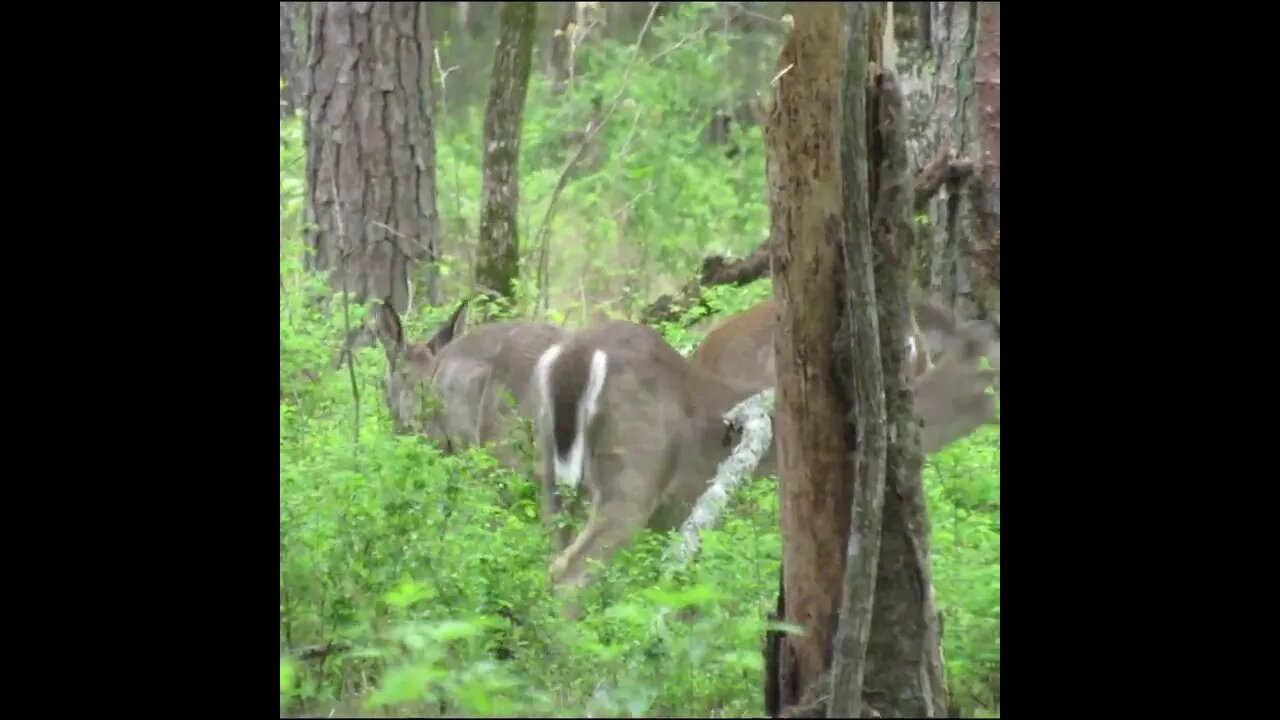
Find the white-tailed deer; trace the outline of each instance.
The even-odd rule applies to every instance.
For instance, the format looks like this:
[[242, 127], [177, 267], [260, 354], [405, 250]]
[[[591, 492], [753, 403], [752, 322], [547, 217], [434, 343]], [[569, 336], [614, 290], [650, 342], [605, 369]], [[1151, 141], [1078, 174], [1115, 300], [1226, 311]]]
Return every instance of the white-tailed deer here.
[[[733, 446], [722, 415], [762, 387], [717, 374], [680, 356], [655, 330], [633, 323], [613, 320], [581, 331], [548, 349], [537, 363], [536, 377], [542, 406], [538, 427], [543, 459], [544, 495], [553, 513], [558, 511], [557, 481], [570, 487], [585, 483], [592, 499], [586, 527], [551, 565], [552, 582], [558, 585], [582, 585], [586, 580], [589, 560], [606, 561], [642, 528], [675, 529], [687, 516]], [[967, 427], [975, 427], [988, 419], [992, 400], [985, 391], [992, 372], [980, 369], [977, 355], [985, 348], [982, 327], [962, 327], [939, 363], [917, 381], [916, 409], [930, 426], [922, 435], [925, 452], [934, 452]]]
[[[767, 299], [728, 319], [710, 331], [690, 358], [690, 363], [722, 379], [749, 387], [757, 391], [775, 385], [775, 354], [773, 340], [777, 317], [777, 306], [773, 299]], [[958, 330], [951, 309], [933, 301], [913, 302], [910, 326], [907, 330], [908, 341], [907, 360], [914, 380], [922, 377], [934, 367], [932, 356], [945, 347]], [[758, 475], [776, 475], [776, 456], [772, 445], [755, 470]]]
[[[499, 322], [466, 329], [466, 300], [431, 338], [421, 343], [406, 343], [399, 315], [386, 301], [375, 308], [372, 330], [386, 352], [386, 395], [398, 433], [419, 432], [451, 449], [494, 442], [493, 454], [507, 467], [516, 467], [520, 456], [508, 441], [517, 416], [536, 421], [538, 400], [532, 380], [534, 367], [542, 352], [565, 338], [566, 332], [558, 326], [540, 322]], [[507, 394], [514, 400], [514, 408], [504, 400]]]

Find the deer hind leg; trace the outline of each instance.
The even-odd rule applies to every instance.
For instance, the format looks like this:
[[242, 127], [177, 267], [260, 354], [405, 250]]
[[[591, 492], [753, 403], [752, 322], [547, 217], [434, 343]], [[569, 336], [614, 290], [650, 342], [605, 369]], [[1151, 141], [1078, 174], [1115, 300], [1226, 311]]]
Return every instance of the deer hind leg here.
[[624, 466], [621, 453], [612, 453], [607, 457], [594, 458], [595, 470], [602, 471], [593, 473], [593, 502], [587, 524], [574, 541], [553, 563], [550, 570], [552, 583], [558, 586], [582, 587], [589, 580], [590, 561], [606, 562], [638, 532], [646, 526], [661, 496], [658, 479]]

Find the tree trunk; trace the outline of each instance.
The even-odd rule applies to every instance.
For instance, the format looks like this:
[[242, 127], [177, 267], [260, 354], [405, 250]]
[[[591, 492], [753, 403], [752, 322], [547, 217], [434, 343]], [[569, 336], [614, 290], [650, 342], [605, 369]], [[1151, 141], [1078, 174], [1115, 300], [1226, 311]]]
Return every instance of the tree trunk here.
[[574, 18], [574, 2], [553, 2], [552, 7], [553, 18], [552, 27], [552, 36], [547, 71], [552, 81], [552, 92], [557, 95], [564, 92], [571, 74], [571, 56], [570, 27]]
[[815, 3], [795, 6], [795, 26], [780, 55], [775, 105], [765, 131], [773, 218], [774, 287], [781, 314], [777, 337], [777, 439], [784, 548], [779, 615], [803, 629], [803, 636], [769, 637], [766, 705], [771, 715], [854, 717], [875, 711], [886, 717], [930, 717], [945, 707], [928, 552], [928, 527], [921, 482], [922, 458], [906, 359], [914, 196], [907, 158], [904, 102], [892, 71], [875, 73], [876, 91], [867, 98], [868, 67], [880, 59], [886, 18], [882, 7], [851, 4], [843, 98], [840, 93], [840, 7]]
[[417, 20], [420, 24], [426, 77], [423, 87], [424, 96], [422, 102], [423, 111], [422, 142], [423, 152], [421, 175], [421, 205], [424, 212], [422, 230], [426, 256], [426, 263], [423, 277], [428, 305], [439, 306], [443, 300], [440, 282], [439, 260], [444, 250], [438, 203], [436, 129], [439, 107], [436, 74], [439, 70], [435, 64], [434, 35], [426, 6], [419, 11]]
[[[975, 2], [940, 2], [934, 3], [931, 15], [933, 47], [936, 70], [934, 80], [936, 148], [949, 150], [960, 156], [972, 158], [977, 156], [977, 139], [973, 127], [973, 105], [976, 101], [974, 82], [974, 62], [976, 43]], [[969, 262], [970, 248], [967, 213], [958, 184], [951, 184], [935, 202], [933, 210], [934, 229], [931, 247], [930, 289], [955, 307], [960, 318], [974, 317], [979, 314], [974, 291], [970, 281]]]
[[877, 296], [880, 302], [879, 328], [884, 367], [885, 412], [888, 425], [882, 532], [864, 684], [864, 700], [886, 717], [932, 717], [944, 713], [946, 692], [942, 682], [938, 632], [931, 594], [931, 572], [928, 548], [929, 527], [922, 482], [923, 458], [913, 400], [913, 391], [905, 355], [908, 341], [911, 250], [914, 244], [904, 102], [894, 74], [886, 71], [876, 81], [872, 161], [880, 160], [880, 185], [873, 226]]
[[479, 244], [476, 268], [476, 283], [512, 299], [515, 295], [519, 261], [517, 228], [518, 190], [518, 167], [523, 111], [527, 92], [537, 6], [531, 2], [503, 2], [499, 10], [499, 33], [484, 124], [484, 172]]
[[431, 259], [430, 247], [438, 221], [434, 207], [425, 201], [424, 186], [431, 188], [435, 163], [431, 157], [427, 60], [423, 53], [429, 46], [421, 3], [390, 3], [316, 2], [310, 8], [308, 107], [308, 238], [313, 266], [330, 271], [333, 288], [353, 292], [358, 300], [389, 297], [395, 309], [404, 313], [409, 298], [407, 265], [414, 260]]
[[871, 198], [869, 192], [867, 86], [869, 55], [869, 6], [864, 3], [847, 3], [842, 154], [846, 241], [843, 254], [849, 301], [847, 313], [852, 333], [841, 332], [841, 345], [850, 345], [843, 338], [851, 339], [852, 363], [847, 364], [843, 385], [854, 401], [856, 478], [849, 536], [847, 541], [840, 617], [832, 663], [831, 698], [828, 717], [860, 717], [868, 646], [875, 608], [874, 603], [885, 490], [886, 415], [877, 283], [871, 223]]
[[969, 184], [972, 219], [971, 234], [971, 273], [979, 290], [979, 303], [984, 310], [998, 312], [998, 300], [1000, 253], [1000, 8], [999, 2], [979, 2], [977, 10], [978, 20], [977, 55], [975, 66], [975, 81], [977, 101], [976, 123], [980, 149], [978, 177]]
[[841, 247], [845, 236], [840, 159], [842, 31], [840, 3], [794, 4], [794, 26], [780, 54], [774, 106], [765, 125], [771, 200], [774, 294], [781, 310], [775, 342], [777, 370], [776, 435], [779, 464], [781, 517], [784, 537], [783, 588], [786, 620], [803, 628], [805, 634], [782, 639], [778, 661], [780, 704], [788, 707], [824, 688], [838, 616], [852, 486], [850, 401], [838, 382], [833, 342], [846, 300], [841, 295]]
[[291, 116], [304, 101], [304, 90], [306, 58], [305, 48], [300, 48], [297, 39], [297, 24], [300, 19], [305, 21], [306, 4], [295, 2], [280, 2], [280, 72], [284, 82], [281, 94], [281, 117]]

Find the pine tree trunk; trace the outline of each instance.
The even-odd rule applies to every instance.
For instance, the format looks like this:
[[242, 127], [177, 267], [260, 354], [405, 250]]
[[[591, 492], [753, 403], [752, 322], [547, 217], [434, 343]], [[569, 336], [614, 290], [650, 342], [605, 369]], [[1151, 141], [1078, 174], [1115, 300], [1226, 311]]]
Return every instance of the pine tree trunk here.
[[353, 292], [358, 300], [389, 297], [395, 309], [403, 313], [408, 303], [408, 266], [412, 261], [430, 259], [430, 247], [438, 220], [433, 203], [424, 202], [424, 189], [433, 187], [434, 162], [422, 163], [421, 158], [431, 157], [427, 60], [422, 51], [429, 46], [421, 3], [375, 3], [331, 2], [310, 5], [308, 108], [308, 239], [313, 267], [330, 271], [333, 289]]

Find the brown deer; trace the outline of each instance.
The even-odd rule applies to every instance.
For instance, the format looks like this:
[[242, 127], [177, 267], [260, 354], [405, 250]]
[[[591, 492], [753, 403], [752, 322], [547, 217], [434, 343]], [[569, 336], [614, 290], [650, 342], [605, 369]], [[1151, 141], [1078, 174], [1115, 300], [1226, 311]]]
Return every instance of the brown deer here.
[[[419, 432], [451, 449], [494, 443], [493, 454], [507, 467], [516, 468], [520, 458], [509, 439], [517, 416], [536, 421], [538, 401], [532, 381], [533, 368], [542, 352], [564, 339], [567, 333], [559, 326], [540, 322], [499, 322], [481, 325], [468, 331], [466, 326], [468, 302], [464, 301], [447, 321], [430, 339], [417, 343], [406, 343], [400, 318], [388, 302], [382, 302], [375, 308], [371, 330], [386, 352], [386, 396], [398, 433]], [[505, 402], [507, 393], [515, 404]]]
[[[733, 447], [722, 414], [762, 387], [715, 373], [680, 356], [654, 329], [626, 321], [610, 321], [581, 331], [544, 352], [535, 370], [541, 405], [538, 434], [542, 445], [544, 496], [551, 512], [558, 512], [557, 482], [570, 486], [585, 484], [592, 500], [585, 529], [551, 564], [551, 580], [562, 587], [585, 584], [590, 560], [605, 562], [642, 528], [673, 529], [685, 519]], [[980, 370], [976, 353], [986, 348], [978, 328], [965, 328], [947, 356], [931, 372], [930, 380], [917, 383], [917, 410], [931, 427], [922, 434], [925, 452], [932, 452], [966, 426], [975, 426], [988, 419], [992, 400], [984, 391], [991, 371]]]
[[[775, 385], [774, 329], [777, 321], [777, 306], [773, 299], [767, 299], [728, 319], [710, 331], [690, 358], [690, 363], [726, 380], [748, 386], [757, 391]], [[914, 301], [908, 332], [907, 362], [913, 378], [919, 378], [934, 367], [931, 352], [941, 350], [957, 332], [954, 315], [949, 308], [933, 300]], [[756, 473], [760, 475], [776, 475], [776, 457], [772, 445], [757, 467]]]

